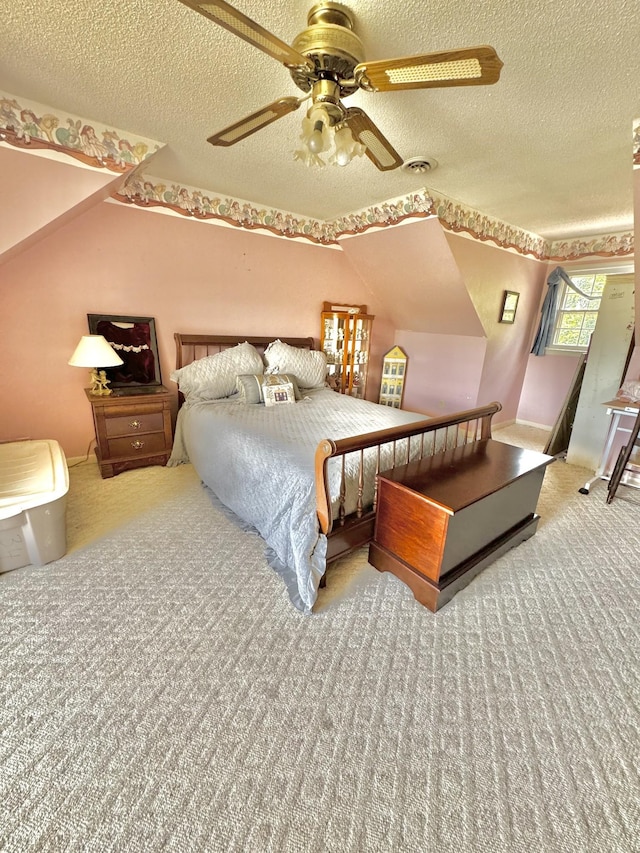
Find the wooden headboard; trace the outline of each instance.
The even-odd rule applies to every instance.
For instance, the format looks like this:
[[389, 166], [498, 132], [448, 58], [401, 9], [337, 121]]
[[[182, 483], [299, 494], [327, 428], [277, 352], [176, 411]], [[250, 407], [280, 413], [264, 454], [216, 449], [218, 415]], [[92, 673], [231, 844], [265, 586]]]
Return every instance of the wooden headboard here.
[[[176, 369], [183, 367], [198, 359], [217, 353], [246, 341], [252, 345], [262, 354], [270, 343], [279, 338], [275, 335], [263, 336], [196, 334], [174, 333], [176, 348]], [[312, 350], [316, 348], [314, 339], [310, 337], [286, 337], [280, 336], [279, 340], [292, 346]]]

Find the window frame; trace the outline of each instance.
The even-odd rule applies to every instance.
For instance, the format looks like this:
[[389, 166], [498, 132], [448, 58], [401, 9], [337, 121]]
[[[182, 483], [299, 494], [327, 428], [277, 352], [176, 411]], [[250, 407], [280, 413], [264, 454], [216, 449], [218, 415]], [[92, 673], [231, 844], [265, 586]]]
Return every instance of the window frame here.
[[[575, 279], [581, 277], [603, 275], [607, 278], [634, 274], [634, 264], [625, 258], [624, 262], [618, 263], [605, 263], [601, 266], [597, 264], [587, 267], [563, 267], [571, 279]], [[588, 351], [588, 347], [574, 347], [566, 345], [549, 344], [545, 349], [545, 354], [575, 356], [583, 355]], [[562, 289], [558, 295], [558, 305], [561, 305], [568, 285], [562, 281]], [[555, 337], [561, 309], [558, 308], [554, 325], [553, 336]]]
[[[562, 306], [568, 293], [577, 293], [563, 280], [558, 295], [557, 307], [552, 336], [552, 342], [556, 338], [563, 315], [572, 314], [587, 314], [594, 309], [563, 309]], [[564, 353], [572, 355], [587, 353], [589, 344], [583, 345], [565, 345], [553, 342], [545, 350], [554, 354]], [[595, 281], [598, 276], [604, 277], [603, 292], [606, 284], [607, 272], [603, 270], [592, 270], [586, 271], [576, 270], [566, 272], [572, 280], [580, 278], [591, 278]], [[596, 322], [601, 303], [602, 296], [597, 304], [596, 317]]]

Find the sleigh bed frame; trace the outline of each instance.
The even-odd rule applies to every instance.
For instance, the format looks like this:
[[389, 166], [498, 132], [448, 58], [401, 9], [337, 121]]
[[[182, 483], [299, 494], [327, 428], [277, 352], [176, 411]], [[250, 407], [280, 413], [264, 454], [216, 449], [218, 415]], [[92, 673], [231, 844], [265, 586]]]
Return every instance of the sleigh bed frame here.
[[[392, 465], [385, 461], [384, 467], [388, 470], [405, 464], [411, 459], [432, 456], [443, 443], [450, 447], [456, 447], [491, 438], [491, 422], [494, 415], [502, 409], [500, 402], [493, 402], [488, 405], [451, 414], [338, 440], [325, 439], [319, 443], [315, 456], [316, 509], [321, 531], [327, 536], [327, 565], [370, 542], [373, 538], [377, 499], [369, 509], [363, 505], [364, 479], [364, 453], [371, 448], [377, 448], [378, 473], [382, 447], [391, 447]], [[176, 369], [182, 368], [195, 360], [247, 341], [262, 353], [277, 336], [241, 336], [175, 333], [176, 353]], [[345, 460], [348, 454], [355, 454], [358, 460], [358, 497], [356, 509], [350, 513], [345, 512]], [[337, 508], [333, 508], [328, 488], [328, 461], [336, 458], [342, 466], [342, 480]], [[280, 336], [280, 340], [292, 346], [308, 349], [316, 349], [313, 338], [286, 337]]]

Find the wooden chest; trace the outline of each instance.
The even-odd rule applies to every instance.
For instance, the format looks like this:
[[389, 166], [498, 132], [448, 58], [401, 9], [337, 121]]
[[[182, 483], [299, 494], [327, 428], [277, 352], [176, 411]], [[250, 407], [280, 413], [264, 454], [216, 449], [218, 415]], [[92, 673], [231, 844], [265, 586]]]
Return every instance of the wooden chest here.
[[378, 474], [378, 498], [374, 537], [369, 550], [369, 562], [381, 571], [391, 571], [410, 587], [418, 601], [435, 612], [487, 565], [503, 553], [534, 534], [539, 518], [535, 511], [546, 467], [555, 458], [489, 439], [470, 444]]

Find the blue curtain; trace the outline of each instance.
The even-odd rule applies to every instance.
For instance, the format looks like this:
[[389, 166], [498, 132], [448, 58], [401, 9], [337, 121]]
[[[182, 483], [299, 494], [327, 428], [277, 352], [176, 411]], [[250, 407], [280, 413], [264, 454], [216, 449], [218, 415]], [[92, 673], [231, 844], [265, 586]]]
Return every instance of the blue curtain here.
[[558, 266], [552, 271], [547, 280], [548, 289], [542, 306], [540, 324], [530, 353], [540, 356], [544, 355], [545, 349], [550, 343], [554, 328], [556, 315], [558, 290], [562, 281], [566, 282], [573, 290], [577, 289], [564, 269]]

